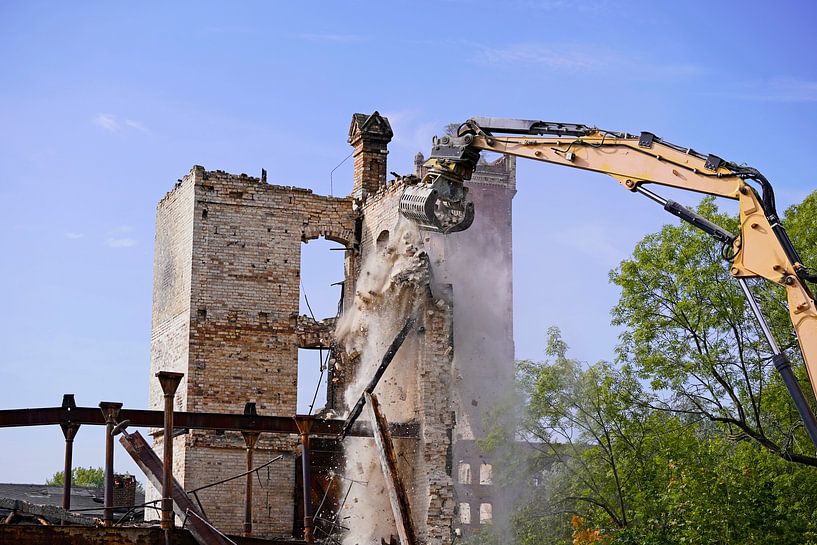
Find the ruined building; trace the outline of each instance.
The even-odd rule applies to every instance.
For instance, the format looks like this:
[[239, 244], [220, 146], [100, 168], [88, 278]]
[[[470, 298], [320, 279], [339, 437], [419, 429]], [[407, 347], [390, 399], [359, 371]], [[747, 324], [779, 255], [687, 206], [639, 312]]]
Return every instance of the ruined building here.
[[[299, 315], [301, 244], [322, 236], [346, 247], [343, 311], [350, 306], [367, 257], [383, 249], [397, 233], [399, 196], [411, 177], [386, 182], [388, 145], [393, 135], [388, 120], [377, 113], [353, 115], [348, 141], [354, 148], [353, 194], [343, 198], [315, 195], [311, 190], [267, 184], [266, 179], [193, 167], [160, 202], [157, 209], [152, 326], [151, 376], [159, 370], [183, 372], [185, 376], [177, 395], [177, 410], [242, 413], [247, 402], [254, 402], [259, 414], [290, 416], [295, 415], [299, 348], [334, 348], [335, 317], [317, 321]], [[404, 358], [395, 362], [384, 377], [383, 405], [390, 422], [411, 421], [418, 425], [418, 438], [399, 440], [414, 519], [421, 543], [449, 544], [456, 526], [468, 531], [498, 515], [492, 499], [490, 460], [480, 453], [474, 440], [486, 433], [485, 415], [512, 382], [511, 204], [515, 189], [515, 162], [505, 157], [481, 165], [469, 186], [478, 214], [470, 230], [450, 235], [422, 234], [434, 282]], [[283, 458], [262, 470], [253, 499], [253, 536], [296, 536], [302, 528], [298, 437], [264, 434], [256, 445], [255, 459], [258, 465], [282, 454]], [[174, 439], [174, 475], [189, 490], [245, 471], [245, 442], [240, 432], [179, 431]], [[213, 524], [230, 534], [242, 531], [244, 482], [237, 480], [199, 492], [199, 498]], [[342, 415], [349, 409], [343, 393], [353, 382], [356, 363], [338, 355], [328, 384], [327, 407]], [[326, 440], [326, 456], [313, 458], [313, 471], [320, 480], [338, 468], [339, 449]], [[151, 379], [150, 408], [162, 408], [162, 393]], [[164, 439], [157, 430], [154, 448], [159, 450]], [[422, 175], [422, 157], [417, 155], [417, 175]], [[147, 501], [160, 496], [149, 486]], [[388, 384], [395, 384], [400, 393], [392, 397]]]

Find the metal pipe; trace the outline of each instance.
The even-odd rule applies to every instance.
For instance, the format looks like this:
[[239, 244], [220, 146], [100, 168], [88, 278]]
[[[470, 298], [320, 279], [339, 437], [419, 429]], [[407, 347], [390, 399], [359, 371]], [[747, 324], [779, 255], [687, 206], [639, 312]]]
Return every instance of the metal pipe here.
[[111, 402], [100, 402], [99, 406], [105, 417], [106, 424], [105, 443], [104, 491], [104, 504], [103, 526], [112, 526], [113, 522], [113, 496], [114, 472], [113, 430], [116, 424], [116, 419], [123, 403]]
[[[61, 428], [64, 435], [65, 441], [64, 467], [63, 474], [64, 475], [62, 508], [66, 510], [70, 510], [71, 498], [72, 474], [73, 469], [72, 465], [73, 441], [80, 426], [71, 422], [70, 415], [72, 410], [76, 408], [74, 394], [63, 394], [62, 406], [68, 413], [69, 417], [68, 422], [61, 424]], [[66, 523], [63, 519], [62, 524]]]
[[668, 200], [653, 192], [645, 188], [641, 185], [636, 186], [636, 191], [649, 198], [664, 207], [667, 204]]
[[69, 425], [63, 428], [63, 432], [65, 437], [64, 470], [63, 498], [62, 507], [66, 510], [70, 510], [71, 504], [72, 472], [73, 469], [72, 464], [73, 442], [75, 436], [79, 428], [79, 425]]
[[747, 283], [745, 278], [737, 278], [752, 311], [773, 353], [772, 361], [781, 376], [788, 391], [794, 402], [803, 423], [816, 449], [817, 447], [817, 421], [793, 371], [787, 356], [781, 351], [759, 306]]
[[245, 493], [244, 516], [244, 537], [252, 537], [252, 512], [253, 490], [253, 471], [254, 467], [253, 458], [254, 449], [259, 436], [257, 432], [242, 432], [247, 447], [246, 460], [247, 473], [246, 474]]
[[166, 539], [169, 535], [168, 532], [172, 529], [174, 524], [173, 501], [172, 497], [173, 485], [173, 407], [176, 391], [184, 373], [161, 371], [156, 374], [162, 388], [164, 396], [164, 421], [163, 444], [163, 467], [161, 515], [160, 527], [166, 531]]
[[314, 543], [313, 532], [313, 516], [311, 506], [311, 482], [312, 484], [311, 470], [310, 437], [308, 431], [300, 435], [302, 450], [302, 471], [303, 485], [304, 507], [304, 541], [309, 544]]
[[759, 306], [752, 292], [751, 291], [745, 278], [737, 278], [738, 282], [741, 287], [749, 305], [758, 323], [772, 350], [773, 354], [780, 354], [781, 351]]
[[310, 432], [314, 419], [309, 416], [296, 416], [294, 420], [298, 426], [301, 445], [301, 451], [303, 494], [304, 526], [304, 541], [308, 544], [314, 543], [313, 528], [313, 513], [311, 503], [311, 490], [312, 486], [311, 469], [310, 436]]

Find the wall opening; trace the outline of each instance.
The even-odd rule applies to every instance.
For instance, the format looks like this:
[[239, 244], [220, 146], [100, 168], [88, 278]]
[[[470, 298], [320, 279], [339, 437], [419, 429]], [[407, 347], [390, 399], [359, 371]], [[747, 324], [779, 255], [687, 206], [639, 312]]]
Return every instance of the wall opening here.
[[471, 467], [469, 463], [460, 462], [458, 469], [458, 482], [461, 484], [471, 484], [472, 480], [471, 475]]
[[459, 519], [461, 524], [466, 525], [471, 525], [471, 515], [470, 504], [464, 502], [459, 504]]
[[328, 377], [327, 367], [328, 363], [329, 350], [298, 349], [298, 374], [297, 403], [296, 410], [298, 414], [313, 414], [317, 413], [326, 406]]
[[385, 251], [388, 246], [390, 234], [388, 230], [383, 230], [378, 236], [376, 240], [376, 248], [381, 252]]
[[487, 463], [480, 464], [479, 477], [479, 485], [492, 485], [492, 465]]
[[[314, 329], [316, 333], [310, 336], [310, 345], [308, 349], [302, 348], [298, 350], [298, 369], [296, 411], [300, 414], [316, 413], [326, 406], [329, 350], [332, 328], [331, 323], [320, 325], [321, 321], [336, 317], [341, 296], [341, 283], [344, 278], [344, 260], [345, 254], [343, 245], [319, 237], [301, 245], [299, 314], [308, 323], [317, 322]], [[323, 347], [317, 341], [320, 337]]]
[[479, 524], [490, 524], [493, 522], [492, 505], [491, 503], [481, 503], [479, 511]]
[[318, 320], [336, 316], [341, 292], [340, 282], [344, 281], [344, 265], [345, 249], [343, 245], [323, 238], [317, 238], [301, 245], [300, 271], [301, 275], [299, 314], [311, 316]]

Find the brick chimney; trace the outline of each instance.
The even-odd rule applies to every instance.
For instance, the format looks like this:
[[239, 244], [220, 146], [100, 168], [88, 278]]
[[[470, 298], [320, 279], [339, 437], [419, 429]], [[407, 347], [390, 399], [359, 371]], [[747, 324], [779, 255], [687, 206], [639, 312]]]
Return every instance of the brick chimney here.
[[365, 198], [366, 195], [374, 193], [386, 183], [388, 144], [393, 136], [393, 132], [387, 119], [376, 111], [370, 115], [357, 113], [353, 115], [349, 131], [348, 141], [354, 148], [354, 180], [352, 196], [358, 198]]

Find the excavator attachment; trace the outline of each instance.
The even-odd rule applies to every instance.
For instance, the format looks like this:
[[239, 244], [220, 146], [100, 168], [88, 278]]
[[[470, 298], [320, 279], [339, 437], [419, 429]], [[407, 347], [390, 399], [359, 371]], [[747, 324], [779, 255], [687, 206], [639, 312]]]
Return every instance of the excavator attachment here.
[[474, 204], [466, 201], [467, 189], [464, 185], [464, 180], [469, 180], [479, 160], [479, 151], [472, 147], [473, 135], [469, 134], [462, 137], [446, 136], [434, 138], [431, 156], [424, 166], [429, 169], [419, 184], [406, 187], [400, 201], [400, 212], [407, 218], [416, 222], [422, 229], [446, 234], [465, 230], [474, 222]]
[[462, 181], [453, 177], [448, 173], [432, 169], [419, 184], [407, 187], [401, 197], [399, 205], [401, 214], [407, 218], [417, 223], [421, 229], [445, 234], [466, 230], [473, 222], [475, 214], [473, 203], [465, 200], [467, 189], [463, 186]]

